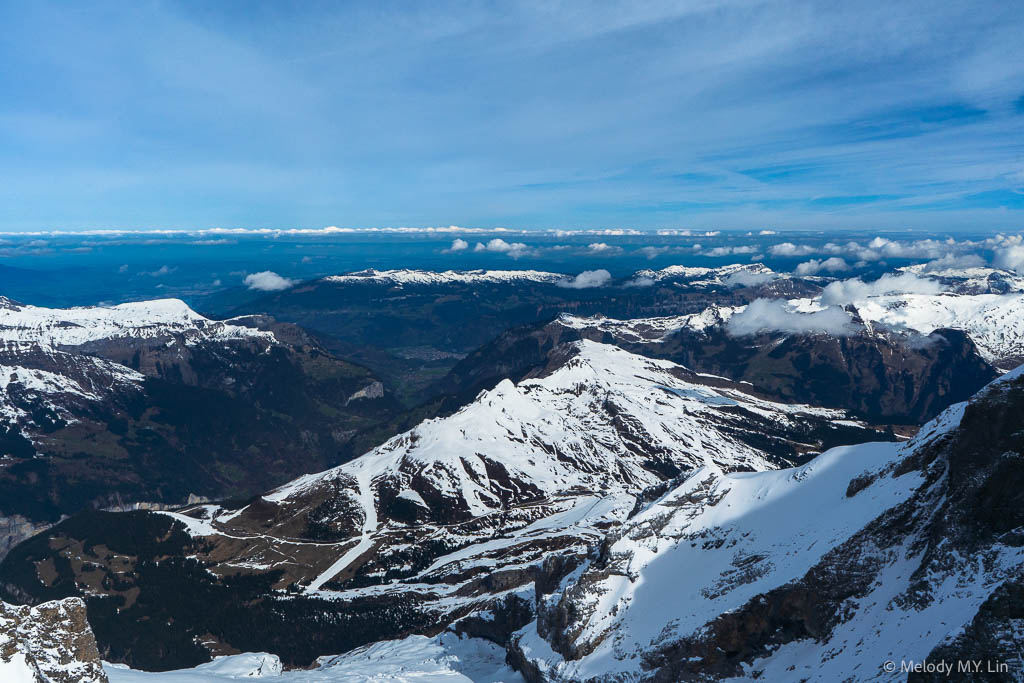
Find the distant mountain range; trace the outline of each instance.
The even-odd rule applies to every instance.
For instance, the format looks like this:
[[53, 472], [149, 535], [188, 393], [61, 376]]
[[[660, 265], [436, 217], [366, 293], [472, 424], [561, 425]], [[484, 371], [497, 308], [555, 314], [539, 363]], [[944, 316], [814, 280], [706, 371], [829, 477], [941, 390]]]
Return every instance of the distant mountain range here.
[[612, 281], [608, 275], [578, 283], [572, 275], [533, 271], [365, 271], [309, 281], [280, 292], [270, 293], [238, 307], [219, 308], [212, 313], [225, 316], [264, 314], [299, 325], [313, 333], [336, 355], [367, 367], [399, 389], [400, 396], [409, 406], [435, 397], [429, 387], [464, 356], [508, 329], [550, 320], [565, 312], [580, 315], [600, 314], [625, 318], [672, 315], [703, 310], [708, 304], [739, 305], [759, 297], [815, 295], [821, 288], [811, 280], [779, 276], [758, 263], [717, 268], [694, 268], [641, 271], [629, 277]]

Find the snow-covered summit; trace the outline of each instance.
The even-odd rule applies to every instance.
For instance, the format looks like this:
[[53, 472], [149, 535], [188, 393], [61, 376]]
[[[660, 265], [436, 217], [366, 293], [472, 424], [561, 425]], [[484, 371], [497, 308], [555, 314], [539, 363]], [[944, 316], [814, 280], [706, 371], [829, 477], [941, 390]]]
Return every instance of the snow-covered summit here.
[[29, 344], [58, 348], [78, 346], [102, 340], [122, 338], [153, 339], [174, 335], [184, 335], [187, 344], [202, 338], [231, 339], [260, 337], [273, 340], [273, 334], [225, 321], [213, 321], [195, 312], [180, 299], [161, 299], [107, 306], [76, 307], [64, 309], [15, 304], [9, 301], [0, 308], [0, 343], [8, 347]]
[[765, 281], [789, 276], [777, 273], [763, 263], [735, 264], [713, 267], [696, 267], [676, 265], [657, 270], [649, 269], [638, 270], [632, 277], [633, 282], [679, 280], [693, 286], [720, 286], [743, 285], [758, 281]]
[[736, 312], [742, 310], [743, 306], [735, 307], [713, 305], [697, 313], [675, 316], [640, 318], [623, 320], [601, 316], [580, 316], [569, 314], [561, 314], [557, 320], [560, 325], [577, 330], [594, 329], [610, 333], [617, 338], [638, 342], [653, 342], [660, 341], [675, 332], [685, 329], [700, 332], [724, 323]]
[[[874, 443], [832, 449], [801, 467], [775, 471], [730, 474], [708, 465], [648, 506], [611, 534], [600, 551], [552, 593], [538, 599], [539, 619], [519, 632], [514, 655], [550, 681], [679, 680], [889, 680], [883, 662], [938, 660], [978, 648], [998, 660], [1019, 662], [1019, 632], [1013, 619], [1024, 555], [1019, 541], [1003, 535], [1020, 521], [989, 513], [1017, 497], [1020, 464], [1019, 413], [1022, 389], [1019, 370], [996, 380], [969, 402], [953, 405], [906, 444]], [[1003, 582], [1012, 588], [1001, 596]]]
[[[495, 270], [435, 271], [416, 269], [379, 270], [368, 269], [355, 272], [325, 277], [320, 281], [339, 284], [384, 284], [393, 286], [498, 283], [508, 283], [528, 281], [543, 283], [558, 283], [570, 281], [572, 276], [564, 274], [533, 270]], [[785, 278], [789, 275], [776, 273], [762, 263], [734, 264], [711, 268], [674, 265], [658, 270], [645, 269], [635, 272], [627, 281], [627, 286], [634, 286], [650, 282], [679, 281], [691, 286], [698, 287], [748, 285], [778, 278]]]
[[[978, 348], [980, 355], [993, 364], [1004, 368], [1016, 366], [1024, 356], [1024, 293], [998, 294], [959, 294], [947, 291], [935, 293], [890, 293], [875, 295], [868, 292], [851, 297], [847, 303], [853, 306], [862, 320], [870, 326], [909, 331], [927, 335], [940, 328], [956, 329], [967, 333]], [[788, 302], [793, 311], [812, 313], [827, 307], [821, 297], [810, 299], [795, 299]]]
[[[315, 560], [316, 576], [290, 563], [291, 579], [312, 591], [357, 573], [362, 581], [377, 581], [401, 567], [410, 586], [442, 571], [458, 573], [468, 565], [491, 563], [500, 549], [506, 566], [537, 558], [542, 543], [581, 545], [602, 526], [624, 519], [642, 491], [680, 473], [711, 464], [726, 471], [773, 469], [818, 448], [818, 439], [837, 429], [860, 429], [839, 411], [765, 401], [721, 380], [716, 387], [676, 364], [634, 355], [616, 347], [584, 340], [563, 347], [563, 356], [542, 375], [515, 383], [505, 380], [453, 415], [426, 421], [354, 460], [324, 472], [303, 476], [265, 495], [260, 504], [238, 510], [203, 513], [208, 522], [178, 516], [199, 535], [232, 538], [258, 529], [287, 535], [291, 544], [314, 528], [329, 531], [326, 537], [350, 544], [329, 561]], [[263, 565], [274, 555], [247, 551], [234, 563]], [[410, 562], [410, 533], [428, 543]], [[468, 549], [446, 555], [445, 547]], [[326, 546], [316, 545], [318, 559]]]
[[359, 284], [422, 285], [463, 284], [486, 283], [507, 283], [519, 281], [528, 281], [546, 283], [553, 283], [565, 280], [567, 275], [533, 270], [475, 270], [461, 271], [449, 270], [441, 272], [415, 269], [403, 269], [380, 271], [374, 268], [350, 273], [325, 277], [321, 281], [340, 284]]
[[762, 451], [721, 430], [738, 410], [780, 423], [795, 422], [804, 417], [840, 418], [840, 411], [767, 402], [734, 389], [714, 388], [684, 378], [688, 372], [674, 363], [642, 357], [612, 346], [584, 340], [572, 343], [576, 354], [548, 375], [515, 384], [506, 379], [451, 417], [429, 420], [354, 461], [327, 472], [300, 478], [265, 497], [276, 502], [332, 477], [361, 481], [360, 491], [368, 495], [370, 482], [379, 487], [387, 478], [404, 490], [414, 484], [423, 498], [452, 500], [474, 517], [499, 508], [516, 498], [560, 495], [572, 491], [640, 490], [661, 480], [650, 468], [653, 460], [687, 470], [714, 462], [727, 469], [766, 469], [778, 466]]

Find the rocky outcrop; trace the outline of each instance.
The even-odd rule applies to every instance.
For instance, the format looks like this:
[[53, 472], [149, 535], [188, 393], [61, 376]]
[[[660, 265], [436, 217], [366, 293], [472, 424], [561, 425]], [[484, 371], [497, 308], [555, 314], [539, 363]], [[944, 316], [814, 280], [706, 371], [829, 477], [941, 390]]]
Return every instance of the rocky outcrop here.
[[11, 549], [23, 540], [47, 528], [52, 525], [45, 523], [37, 523], [21, 515], [14, 515], [9, 517], [0, 517], [0, 560], [2, 560]]
[[14, 681], [31, 680], [40, 683], [107, 683], [108, 679], [102, 668], [95, 638], [86, 619], [86, 608], [82, 599], [68, 598], [63, 600], [44, 603], [34, 607], [14, 606], [0, 601], [0, 679]]

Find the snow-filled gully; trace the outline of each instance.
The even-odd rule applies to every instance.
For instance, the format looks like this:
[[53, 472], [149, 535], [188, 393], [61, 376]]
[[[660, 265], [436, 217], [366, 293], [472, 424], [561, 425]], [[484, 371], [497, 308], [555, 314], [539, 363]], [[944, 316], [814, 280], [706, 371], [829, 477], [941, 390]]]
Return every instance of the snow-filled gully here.
[[370, 475], [366, 472], [359, 472], [356, 477], [359, 493], [359, 499], [364, 511], [364, 520], [362, 536], [356, 545], [336, 561], [308, 585], [305, 589], [305, 593], [319, 591], [325, 583], [345, 569], [359, 557], [372, 547], [373, 543], [372, 534], [377, 530], [378, 522]]

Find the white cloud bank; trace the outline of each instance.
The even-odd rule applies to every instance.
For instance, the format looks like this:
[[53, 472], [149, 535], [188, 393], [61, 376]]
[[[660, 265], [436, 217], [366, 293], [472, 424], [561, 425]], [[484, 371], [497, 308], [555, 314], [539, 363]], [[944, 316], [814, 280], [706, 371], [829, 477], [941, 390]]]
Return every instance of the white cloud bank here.
[[985, 267], [985, 260], [978, 254], [969, 253], [960, 255], [948, 254], [940, 258], [927, 262], [922, 270], [925, 272], [940, 272], [954, 270], [961, 270], [973, 268]]
[[474, 248], [474, 252], [482, 252], [505, 253], [514, 258], [518, 258], [526, 254], [530, 250], [526, 244], [519, 242], [510, 243], [500, 238], [494, 238], [485, 243], [478, 242]]
[[1006, 247], [1002, 249], [996, 250], [993, 262], [997, 267], [1018, 272], [1024, 274], [1024, 245], [1017, 244]]
[[448, 249], [444, 250], [447, 253], [451, 253], [463, 251], [468, 250], [469, 244], [467, 241], [460, 238], [457, 238], [452, 241], [451, 245]]
[[804, 276], [811, 275], [815, 275], [821, 272], [840, 272], [849, 270], [849, 266], [845, 260], [839, 257], [832, 257], [823, 260], [817, 259], [812, 259], [797, 266], [795, 270], [795, 274]]
[[295, 285], [297, 281], [283, 277], [272, 271], [263, 271], [246, 275], [243, 281], [246, 286], [251, 290], [264, 291], [279, 291], [287, 289]]
[[783, 257], [804, 256], [816, 253], [816, 249], [809, 245], [804, 244], [800, 245], [790, 242], [784, 242], [770, 247], [769, 251], [774, 256]]
[[753, 272], [741, 270], [727, 276], [722, 280], [725, 285], [730, 288], [739, 287], [754, 287], [759, 286], [773, 280], [777, 279], [778, 275], [773, 272]]
[[827, 333], [836, 336], [848, 336], [856, 333], [862, 328], [855, 323], [846, 311], [836, 306], [830, 306], [818, 311], [805, 313], [791, 310], [786, 301], [781, 299], [757, 299], [748, 304], [744, 310], [731, 317], [726, 325], [727, 332], [735, 336], [742, 336], [774, 331], [801, 334]]
[[605, 285], [612, 279], [610, 272], [604, 269], [597, 269], [599, 270], [585, 271], [581, 272], [574, 278], [556, 283], [561, 287], [575, 289], [580, 289], [598, 287]]
[[937, 294], [944, 290], [942, 286], [937, 280], [920, 277], [911, 273], [898, 274], [886, 274], [874, 281], [865, 282], [857, 278], [834, 282], [825, 287], [821, 295], [821, 303], [827, 305], [842, 305], [871, 297], [895, 294]]

